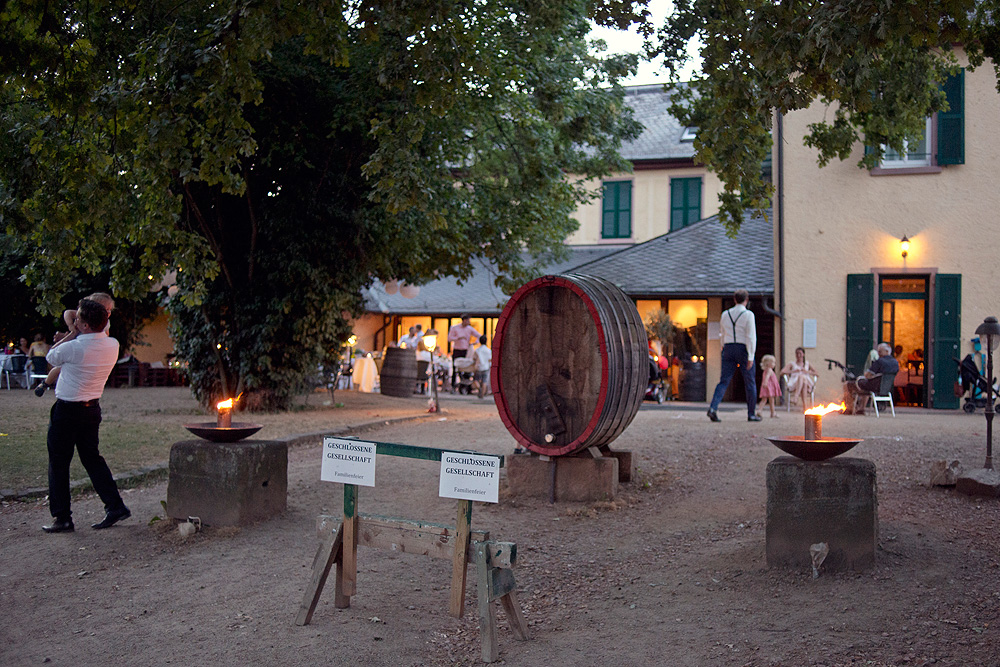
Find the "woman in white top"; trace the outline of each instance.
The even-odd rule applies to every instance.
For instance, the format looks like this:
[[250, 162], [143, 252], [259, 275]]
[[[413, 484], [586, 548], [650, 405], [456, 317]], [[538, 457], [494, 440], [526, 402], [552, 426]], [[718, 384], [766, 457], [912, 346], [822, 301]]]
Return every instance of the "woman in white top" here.
[[805, 350], [801, 346], [795, 349], [796, 361], [787, 363], [780, 373], [788, 376], [787, 385], [789, 392], [789, 400], [797, 396], [804, 410], [812, 407], [810, 397], [818, 375], [815, 369], [805, 358]]

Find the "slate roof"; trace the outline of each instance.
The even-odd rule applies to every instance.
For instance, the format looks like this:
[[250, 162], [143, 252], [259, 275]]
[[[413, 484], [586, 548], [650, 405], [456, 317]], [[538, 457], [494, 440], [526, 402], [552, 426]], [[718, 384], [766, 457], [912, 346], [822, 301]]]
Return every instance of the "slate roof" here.
[[620, 152], [622, 156], [632, 161], [675, 159], [692, 158], [694, 154], [693, 142], [680, 140], [686, 128], [669, 112], [670, 96], [659, 83], [654, 85], [632, 86], [626, 88], [625, 102], [633, 109], [635, 119], [645, 127], [644, 131], [636, 140], [623, 144]]
[[[379, 281], [363, 292], [367, 311], [399, 315], [458, 315], [467, 312], [473, 315], [499, 315], [509, 297], [494, 285], [495, 268], [481, 261], [471, 278], [460, 286], [454, 277], [442, 278], [421, 287], [419, 294], [414, 299], [407, 299], [397, 292], [393, 295], [386, 294], [383, 286]], [[614, 252], [622, 246], [567, 246], [570, 252], [569, 259], [563, 262], [545, 265], [541, 270], [547, 274], [563, 273], [575, 266], [589, 262]]]
[[602, 277], [614, 283], [631, 297], [658, 296], [730, 295], [738, 288], [745, 288], [753, 295], [774, 293], [773, 241], [770, 209], [766, 218], [754, 218], [746, 212], [738, 235], [732, 239], [726, 236], [725, 229], [716, 215], [686, 227], [573, 268], [572, 272]]
[[[575, 272], [601, 276], [617, 284], [630, 296], [726, 296], [742, 286], [753, 294], [774, 294], [773, 249], [770, 221], [746, 217], [737, 239], [729, 239], [716, 216], [638, 245], [616, 246], [568, 246], [570, 257], [567, 261], [543, 267], [543, 272], [550, 274]], [[408, 300], [399, 294], [387, 295], [379, 282], [363, 292], [367, 311], [399, 315], [457, 315], [467, 312], [474, 315], [499, 315], [508, 297], [493, 284], [495, 269], [484, 263], [478, 266], [473, 276], [461, 286], [455, 278], [443, 278], [423, 286], [417, 297]], [[645, 129], [640, 137], [622, 146], [621, 155], [632, 161], [690, 159], [694, 153], [693, 143], [679, 141], [685, 129], [668, 111], [670, 94], [658, 84], [627, 87], [625, 100]]]

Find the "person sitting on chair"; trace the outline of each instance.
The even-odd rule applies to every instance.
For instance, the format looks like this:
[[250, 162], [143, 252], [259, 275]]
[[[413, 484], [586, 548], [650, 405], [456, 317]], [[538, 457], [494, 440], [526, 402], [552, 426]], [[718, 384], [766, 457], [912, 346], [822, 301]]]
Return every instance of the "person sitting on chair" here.
[[883, 342], [878, 345], [877, 350], [879, 356], [871, 365], [869, 369], [865, 371], [864, 376], [853, 381], [845, 381], [845, 401], [851, 404], [856, 396], [879, 391], [881, 383], [881, 375], [898, 373], [899, 369], [898, 361], [892, 355], [892, 347], [887, 343]]

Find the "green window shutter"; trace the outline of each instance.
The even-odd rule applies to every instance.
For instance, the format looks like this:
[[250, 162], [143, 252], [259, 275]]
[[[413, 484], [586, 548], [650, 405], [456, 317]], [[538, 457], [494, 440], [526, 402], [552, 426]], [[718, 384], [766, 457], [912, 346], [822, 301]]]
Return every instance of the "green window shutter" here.
[[632, 185], [631, 181], [618, 182], [619, 197], [618, 202], [617, 225], [617, 238], [631, 238], [631, 189]]
[[955, 75], [948, 78], [943, 87], [950, 110], [938, 112], [937, 117], [937, 165], [965, 164], [964, 141], [964, 68]]
[[847, 298], [846, 363], [855, 373], [860, 375], [867, 355], [874, 347], [874, 301], [875, 277], [871, 274], [848, 274], [847, 279]]
[[631, 237], [631, 181], [612, 181], [603, 184], [602, 218], [602, 226], [601, 235], [603, 239], [626, 238]]
[[601, 234], [602, 238], [609, 238], [613, 237], [616, 224], [615, 216], [616, 196], [617, 191], [614, 183], [603, 183], [602, 213], [602, 227]]
[[701, 177], [693, 178], [671, 178], [670, 213], [670, 231], [676, 231], [701, 219], [701, 205], [702, 183]]
[[700, 220], [701, 216], [702, 178], [693, 178], [688, 180], [687, 189], [687, 220], [686, 224], [690, 225]]
[[935, 278], [933, 323], [934, 327], [934, 335], [931, 344], [932, 357], [929, 361], [931, 366], [930, 389], [930, 407], [938, 409], [954, 409], [959, 407], [959, 398], [954, 395], [954, 383], [958, 378], [958, 367], [954, 360], [960, 357], [961, 331], [960, 305], [961, 301], [961, 274], [938, 274]]

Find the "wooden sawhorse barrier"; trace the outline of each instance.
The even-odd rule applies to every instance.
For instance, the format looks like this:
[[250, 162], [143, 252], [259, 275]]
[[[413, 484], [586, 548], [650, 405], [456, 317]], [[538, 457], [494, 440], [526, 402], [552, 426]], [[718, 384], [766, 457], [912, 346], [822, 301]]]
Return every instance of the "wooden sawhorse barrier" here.
[[[518, 602], [512, 568], [516, 565], [517, 551], [515, 543], [489, 540], [489, 532], [471, 530], [472, 501], [459, 499], [456, 526], [363, 514], [357, 511], [358, 485], [344, 484], [343, 519], [336, 528], [325, 536], [313, 562], [312, 575], [295, 622], [300, 626], [309, 625], [331, 569], [336, 562], [335, 589], [335, 607], [349, 608], [351, 596], [356, 594], [357, 568], [357, 546], [361, 546], [448, 559], [452, 560], [452, 576], [448, 614], [460, 619], [464, 612], [467, 564], [476, 563], [478, 608], [483, 662], [494, 662], [498, 657], [496, 610], [493, 602], [500, 600], [516, 640], [528, 640], [527, 626]], [[439, 462], [444, 450], [391, 443], [376, 442], [377, 453]]]

